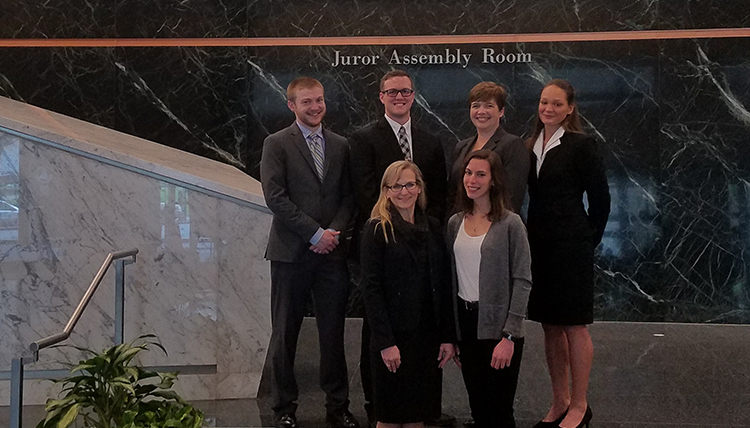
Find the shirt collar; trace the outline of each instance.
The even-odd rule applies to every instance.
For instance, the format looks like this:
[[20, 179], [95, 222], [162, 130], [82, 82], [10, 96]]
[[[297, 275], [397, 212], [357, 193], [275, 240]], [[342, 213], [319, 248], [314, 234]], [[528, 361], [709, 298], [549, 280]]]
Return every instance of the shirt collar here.
[[313, 134], [316, 134], [321, 137], [321, 140], [323, 137], [322, 126], [320, 125], [314, 130], [309, 129], [309, 128], [298, 121], [295, 121], [297, 124], [302, 133], [303, 137], [307, 140], [308, 137]]
[[402, 125], [395, 121], [386, 114], [384, 117], [391, 127], [395, 135], [398, 135], [398, 132], [401, 126], [404, 126], [408, 139], [411, 135], [411, 116], [407, 121], [407, 122]]
[[533, 150], [539, 160], [551, 149], [555, 147], [560, 144], [560, 141], [565, 132], [564, 128], [561, 126], [556, 130], [550, 138], [544, 150], [542, 149], [543, 145], [544, 134], [542, 130], [540, 133], [534, 145]]

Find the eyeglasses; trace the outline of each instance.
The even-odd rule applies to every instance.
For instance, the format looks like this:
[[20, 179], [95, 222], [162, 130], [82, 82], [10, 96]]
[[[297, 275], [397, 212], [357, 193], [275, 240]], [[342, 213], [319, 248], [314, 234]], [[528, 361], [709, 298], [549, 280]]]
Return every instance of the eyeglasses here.
[[417, 187], [417, 183], [415, 182], [408, 182], [404, 184], [396, 184], [392, 186], [386, 186], [387, 188], [396, 193], [400, 193], [404, 188], [408, 190], [406, 191], [411, 191]]
[[404, 88], [402, 89], [390, 89], [382, 91], [379, 91], [384, 94], [385, 94], [390, 97], [396, 97], [399, 92], [403, 97], [407, 97], [411, 96], [414, 92], [415, 91], [409, 88]]

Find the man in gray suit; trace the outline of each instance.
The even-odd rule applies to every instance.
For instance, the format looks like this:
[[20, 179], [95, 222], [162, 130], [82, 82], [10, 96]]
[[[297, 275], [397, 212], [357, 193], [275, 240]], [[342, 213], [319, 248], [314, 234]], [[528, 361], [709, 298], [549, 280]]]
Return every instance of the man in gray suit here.
[[273, 392], [272, 405], [278, 428], [297, 428], [295, 415], [299, 393], [293, 370], [298, 336], [306, 308], [307, 299], [312, 293], [320, 341], [320, 384], [326, 395], [326, 424], [334, 428], [357, 428], [358, 423], [348, 410], [348, 380], [344, 349], [344, 321], [348, 290], [348, 278], [345, 263], [345, 251], [339, 244], [353, 215], [354, 203], [350, 184], [348, 146], [346, 139], [322, 127], [321, 123], [326, 111], [323, 86], [317, 79], [302, 76], [291, 82], [287, 89], [288, 108], [294, 112], [296, 120], [292, 125], [267, 137], [264, 142], [261, 164], [261, 181], [266, 202], [273, 214], [266, 255], [271, 262], [271, 307], [272, 333], [269, 348]]

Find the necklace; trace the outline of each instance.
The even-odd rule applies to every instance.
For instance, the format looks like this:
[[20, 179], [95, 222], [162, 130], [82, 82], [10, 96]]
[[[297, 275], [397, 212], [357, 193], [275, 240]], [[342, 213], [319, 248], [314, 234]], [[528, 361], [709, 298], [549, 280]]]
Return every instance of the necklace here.
[[489, 213], [485, 213], [480, 215], [474, 214], [468, 214], [465, 218], [465, 223], [469, 228], [473, 236], [477, 236], [478, 230], [485, 228], [489, 222], [487, 217]]

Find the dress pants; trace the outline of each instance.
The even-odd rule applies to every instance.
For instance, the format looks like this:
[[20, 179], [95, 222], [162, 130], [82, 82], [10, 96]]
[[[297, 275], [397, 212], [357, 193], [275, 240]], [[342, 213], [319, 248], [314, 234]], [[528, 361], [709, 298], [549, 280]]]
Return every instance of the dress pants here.
[[276, 416], [296, 412], [299, 393], [294, 371], [294, 363], [299, 333], [306, 310], [307, 300], [312, 294], [320, 345], [320, 385], [326, 396], [326, 409], [329, 414], [337, 414], [348, 409], [348, 379], [344, 348], [345, 311], [348, 297], [348, 279], [345, 261], [332, 259], [327, 255], [318, 255], [310, 252], [301, 263], [271, 262], [271, 310], [272, 332], [269, 347], [272, 382], [272, 408]]
[[365, 402], [364, 406], [368, 417], [368, 419], [374, 419], [373, 388], [373, 384], [371, 366], [371, 360], [370, 339], [371, 333], [369, 323], [365, 313], [363, 316], [363, 325], [361, 334], [360, 367], [361, 380]]
[[460, 353], [461, 369], [465, 385], [468, 393], [471, 412], [476, 428], [515, 428], [514, 411], [513, 407], [519, 374], [524, 342], [524, 338], [514, 338], [514, 351], [510, 366], [503, 369], [495, 369], [491, 367], [492, 352], [499, 341], [490, 339], [477, 340], [478, 308], [467, 309], [459, 298], [458, 307], [458, 315], [461, 332], [461, 339], [458, 343]]

